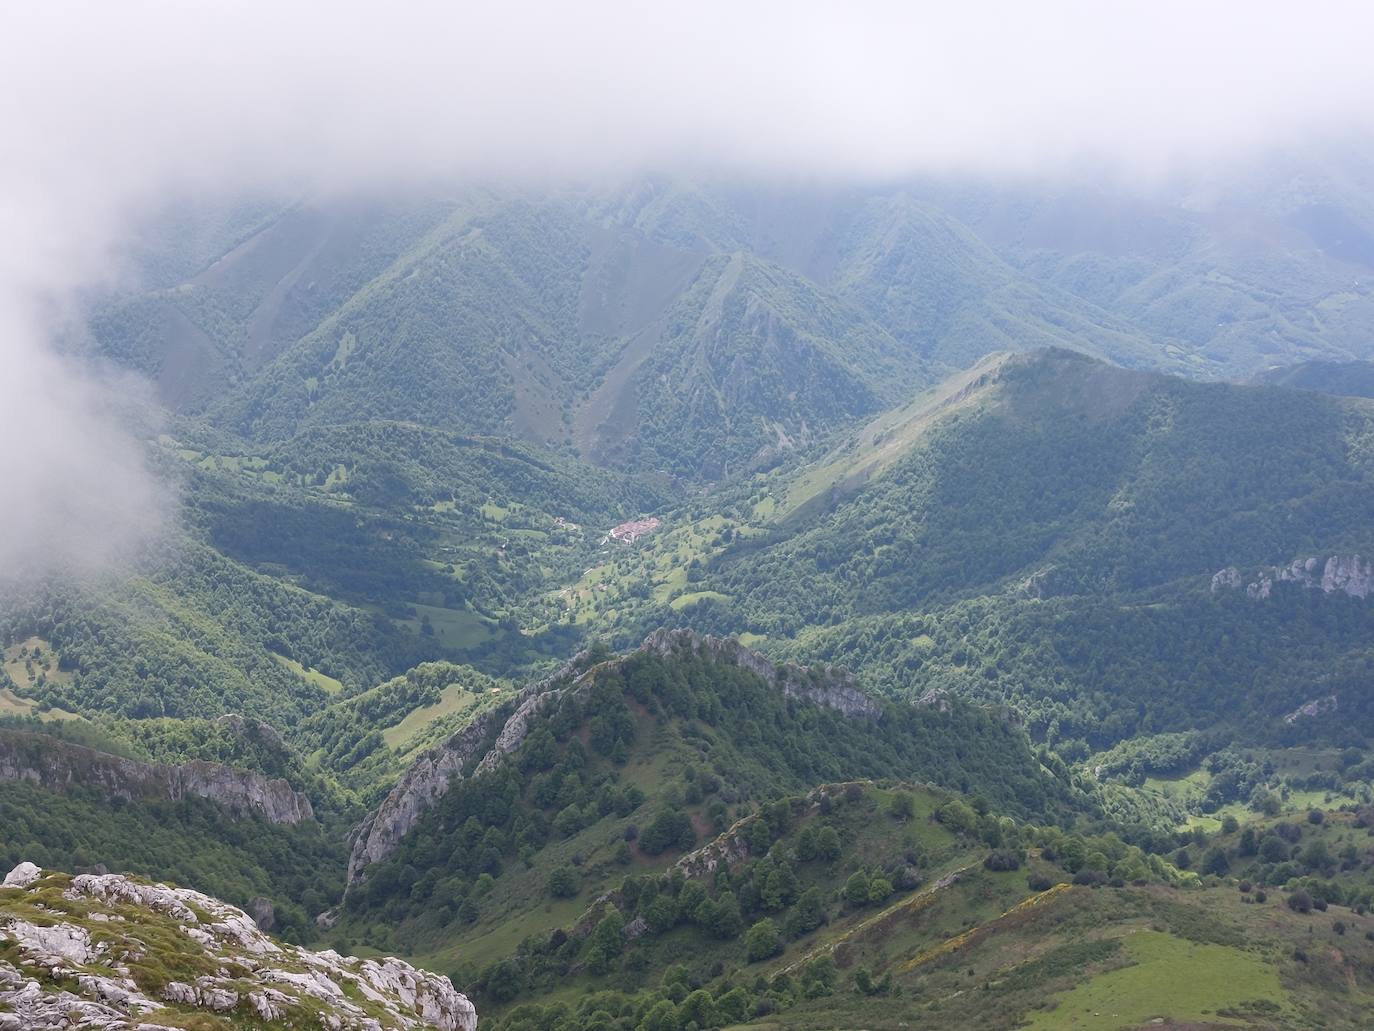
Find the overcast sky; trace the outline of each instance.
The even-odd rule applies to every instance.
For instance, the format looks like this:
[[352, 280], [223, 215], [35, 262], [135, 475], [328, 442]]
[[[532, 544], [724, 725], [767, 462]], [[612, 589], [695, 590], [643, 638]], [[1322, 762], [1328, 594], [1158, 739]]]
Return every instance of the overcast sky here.
[[230, 191], [289, 183], [327, 191], [453, 174], [550, 179], [671, 171], [854, 178], [924, 172], [1063, 175], [1090, 165], [1139, 183], [1170, 171], [1246, 161], [1271, 147], [1339, 146], [1374, 126], [1374, 4], [1349, 2], [840, 3], [776, 2], [502, 3], [208, 2], [14, 0], [0, 17], [0, 438], [7, 445], [0, 500], [0, 567], [43, 544], [95, 563], [155, 522], [161, 494], [141, 468], [140, 449], [103, 414], [102, 383], [63, 364], [48, 348], [54, 315], [77, 289], [108, 276], [133, 219], [170, 193]]

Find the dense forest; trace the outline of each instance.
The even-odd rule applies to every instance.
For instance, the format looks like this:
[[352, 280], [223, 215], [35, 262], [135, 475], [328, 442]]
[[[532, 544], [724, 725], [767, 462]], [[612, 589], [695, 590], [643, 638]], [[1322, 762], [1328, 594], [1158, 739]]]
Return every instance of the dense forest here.
[[[205, 763], [281, 781], [310, 800], [314, 818], [282, 826], [199, 797], [165, 802], [77, 782], [49, 791], [17, 769], [0, 778], [0, 858], [58, 868], [124, 870], [274, 907], [277, 934], [362, 955], [399, 952], [451, 975], [498, 1028], [526, 1031], [692, 1031], [764, 1019], [786, 1027], [893, 1026], [912, 1017], [949, 1027], [1007, 1025], [1084, 984], [1149, 965], [1136, 948], [1211, 949], [1285, 979], [1215, 1006], [1248, 1020], [1310, 1012], [1301, 934], [1346, 939], [1340, 970], [1353, 969], [1374, 891], [1371, 674], [1374, 670], [1374, 410], [1347, 335], [1367, 300], [1312, 258], [1307, 283], [1335, 292], [1321, 336], [1292, 316], [1306, 302], [1208, 246], [1220, 229], [1161, 215], [1149, 253], [1055, 255], [1034, 202], [946, 195], [934, 186], [779, 196], [654, 180], [625, 191], [510, 195], [491, 189], [377, 206], [251, 204], [150, 249], [139, 289], [98, 298], [87, 345], [150, 378], [164, 411], [137, 414], [148, 461], [179, 500], [166, 531], [125, 567], [97, 577], [56, 574], [0, 590], [0, 728], [139, 764]], [[660, 627], [738, 639], [660, 650]], [[1210, 259], [1220, 272], [1185, 292], [1171, 278]], [[1271, 335], [1264, 351], [1236, 337], [1240, 323]], [[406, 813], [370, 850], [376, 819]]]

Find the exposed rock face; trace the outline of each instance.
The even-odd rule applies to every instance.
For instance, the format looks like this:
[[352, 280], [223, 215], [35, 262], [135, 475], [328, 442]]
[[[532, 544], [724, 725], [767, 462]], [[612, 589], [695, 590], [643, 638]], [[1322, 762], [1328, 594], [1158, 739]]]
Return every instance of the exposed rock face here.
[[1212, 593], [1218, 593], [1223, 590], [1238, 589], [1243, 582], [1241, 572], [1233, 566], [1221, 570], [1213, 575], [1210, 588]]
[[[390, 855], [401, 839], [448, 790], [453, 778], [462, 778], [464, 768], [477, 758], [473, 773], [488, 770], [503, 756], [516, 749], [525, 738], [531, 717], [558, 698], [563, 687], [575, 681], [577, 668], [586, 664], [586, 653], [580, 653], [552, 675], [525, 688], [512, 703], [487, 712], [435, 748], [421, 755], [405, 772], [375, 812], [370, 813], [352, 833], [347, 880], [349, 886], [361, 880], [366, 867]], [[495, 733], [495, 741], [488, 749], [482, 747]]]
[[[510, 705], [490, 711], [421, 757], [408, 769], [378, 809], [367, 817], [352, 833], [348, 884], [360, 882], [368, 866], [387, 857], [430, 807], [445, 794], [454, 778], [461, 778], [467, 768], [473, 775], [488, 771], [523, 742], [534, 716], [556, 703], [563, 693], [584, 686], [597, 667], [588, 668], [588, 655], [582, 652], [552, 675], [525, 688]], [[835, 709], [852, 718], [878, 720], [883, 712], [879, 703], [860, 690], [853, 675], [834, 667], [814, 668], [774, 663], [731, 639], [698, 634], [689, 630], [658, 629], [642, 643], [639, 653], [702, 656], [749, 670], [789, 698]]]
[[953, 703], [948, 692], [942, 688], [929, 688], [916, 700], [915, 704], [921, 707], [932, 708], [939, 712], [947, 713], [953, 710]]
[[274, 908], [270, 900], [264, 897], [256, 896], [249, 901], [247, 910], [256, 925], [263, 931], [271, 931], [275, 926], [275, 913]]
[[75, 785], [97, 788], [110, 798], [175, 801], [192, 796], [211, 800], [237, 817], [255, 813], [276, 824], [294, 824], [315, 818], [308, 797], [293, 790], [286, 781], [209, 762], [193, 761], [178, 766], [147, 763], [120, 757], [47, 736], [20, 732], [0, 732], [0, 780], [25, 780], [59, 792]]
[[292, 749], [272, 726], [264, 721], [248, 718], [236, 713], [226, 713], [215, 720], [216, 725], [230, 729], [238, 736], [259, 742], [283, 755], [291, 755]]
[[25, 887], [41, 875], [41, 870], [34, 864], [30, 862], [22, 862], [7, 875], [3, 883], [3, 887]]
[[1357, 555], [1329, 557], [1323, 569], [1320, 587], [1325, 592], [1340, 591], [1350, 596], [1364, 598], [1374, 594], [1374, 563], [1363, 559]]
[[[477, 1020], [473, 1005], [444, 978], [395, 959], [358, 959], [276, 943], [260, 931], [246, 913], [195, 891], [136, 881], [120, 876], [45, 874], [31, 879], [31, 863], [13, 870], [0, 897], [0, 943], [18, 949], [18, 964], [0, 959], [0, 1031], [89, 1027], [117, 1031], [168, 1025], [231, 1029], [275, 1021], [290, 1027], [364, 1031], [475, 1031]], [[214, 970], [185, 980], [166, 980], [156, 970]]]
[[[1342, 593], [1352, 597], [1366, 598], [1374, 594], [1374, 563], [1355, 554], [1329, 556], [1325, 560], [1315, 557], [1295, 560], [1287, 565], [1260, 570], [1258, 577], [1246, 586], [1247, 596], [1253, 600], [1265, 600], [1271, 596], [1276, 583], [1291, 582], [1309, 589], [1319, 589], [1326, 593]], [[1227, 567], [1212, 576], [1211, 589], [1213, 593], [1239, 588], [1245, 579], [1236, 567]]]
[[1301, 719], [1312, 719], [1336, 710], [1339, 704], [1338, 696], [1332, 695], [1309, 700], [1295, 710], [1284, 717], [1284, 722], [1291, 725], [1296, 723]]
[[650, 634], [641, 646], [641, 650], [666, 656], [682, 653], [705, 656], [750, 670], [788, 697], [835, 709], [850, 717], [875, 720], [881, 716], [882, 709], [879, 703], [859, 689], [856, 678], [846, 670], [835, 667], [807, 667], [790, 664], [775, 664], [731, 638], [719, 638], [682, 629], [675, 630], [659, 629]]

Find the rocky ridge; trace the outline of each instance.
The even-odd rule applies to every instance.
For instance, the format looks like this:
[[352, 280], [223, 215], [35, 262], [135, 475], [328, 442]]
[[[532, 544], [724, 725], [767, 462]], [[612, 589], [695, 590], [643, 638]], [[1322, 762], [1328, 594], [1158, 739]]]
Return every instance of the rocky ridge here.
[[[452, 779], [488, 771], [523, 742], [533, 717], [556, 702], [566, 692], [587, 683], [601, 664], [592, 664], [584, 651], [551, 675], [524, 688], [512, 703], [487, 713], [412, 763], [383, 802], [352, 832], [347, 884], [361, 882], [368, 866], [387, 857], [427, 811], [447, 792]], [[789, 698], [835, 709], [852, 718], [878, 720], [882, 711], [880, 704], [860, 690], [853, 675], [842, 669], [774, 663], [730, 638], [719, 638], [684, 629], [658, 629], [645, 639], [638, 651], [667, 657], [676, 654], [694, 655], [748, 669]], [[620, 657], [608, 663], [626, 661]]]
[[453, 778], [462, 778], [464, 769], [481, 753], [472, 773], [486, 771], [523, 741], [532, 717], [561, 696], [561, 689], [579, 678], [578, 671], [587, 666], [587, 653], [580, 653], [549, 676], [524, 688], [513, 701], [487, 712], [412, 763], [376, 810], [370, 813], [351, 833], [347, 885], [359, 882], [368, 866], [388, 856], [408, 831], [446, 793]]
[[270, 823], [292, 825], [315, 818], [309, 798], [293, 789], [287, 781], [214, 763], [196, 760], [179, 765], [148, 763], [106, 753], [57, 738], [22, 732], [0, 732], [0, 780], [24, 780], [58, 792], [76, 786], [96, 788], [110, 798], [176, 801], [189, 797], [206, 798], [235, 816], [260, 815]]
[[477, 1020], [473, 1006], [447, 979], [394, 959], [360, 959], [278, 943], [263, 933], [245, 912], [193, 890], [143, 882], [119, 875], [70, 875], [45, 871], [23, 862], [6, 877], [0, 892], [0, 1031], [23, 1031], [66, 1028], [98, 1028], [102, 1031], [145, 1031], [165, 1027], [229, 1028], [277, 1025], [338, 1031], [475, 1031]]
[[667, 657], [679, 653], [687, 653], [738, 666], [754, 673], [788, 698], [834, 709], [851, 718], [876, 720], [881, 716], [882, 706], [858, 687], [858, 680], [848, 671], [834, 666], [808, 667], [789, 663], [777, 664], [740, 644], [736, 639], [703, 635], [690, 630], [661, 628], [648, 635], [640, 650]]
[[1374, 595], [1374, 563], [1356, 554], [1328, 556], [1325, 560], [1317, 557], [1297, 559], [1286, 565], [1262, 569], [1255, 580], [1245, 585], [1245, 578], [1237, 567], [1227, 567], [1214, 574], [1211, 581], [1211, 592], [1239, 589], [1244, 584], [1247, 596], [1254, 600], [1264, 600], [1270, 597], [1276, 583], [1291, 582], [1309, 589], [1318, 589], [1328, 594], [1339, 593], [1358, 598], [1365, 598]]

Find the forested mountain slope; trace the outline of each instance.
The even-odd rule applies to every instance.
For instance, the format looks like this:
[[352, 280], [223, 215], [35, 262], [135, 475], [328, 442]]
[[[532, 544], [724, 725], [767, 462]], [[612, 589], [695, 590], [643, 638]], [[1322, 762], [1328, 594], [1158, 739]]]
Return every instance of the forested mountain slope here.
[[[1362, 515], [1374, 506], [1374, 408], [1363, 402], [1272, 389], [1206, 384], [1116, 368], [1067, 352], [1051, 351], [998, 363], [946, 413], [921, 430], [874, 481], [776, 543], [720, 563], [720, 583], [749, 612], [769, 615], [750, 629], [772, 632], [789, 614], [794, 625], [824, 622], [827, 615], [892, 611], [940, 598], [980, 594], [1023, 579], [1037, 596], [1137, 590], [1235, 565], [1278, 563], [1316, 550], [1369, 552], [1374, 541]], [[876, 438], [859, 433], [856, 444], [841, 443], [836, 454], [858, 465]]]
[[1343, 396], [1374, 397], [1374, 362], [1364, 361], [1338, 362], [1334, 361], [1311, 361], [1288, 366], [1279, 366], [1255, 377], [1258, 382]]
[[[1124, 318], [1122, 298], [1048, 275], [1025, 250], [1029, 239], [1070, 249], [1077, 212], [992, 192], [953, 193], [929, 182], [864, 189], [780, 188], [767, 190], [649, 179], [616, 190], [517, 194], [475, 189], [398, 200], [304, 201], [265, 215], [259, 203], [188, 236], [187, 255], [144, 255], [145, 282], [165, 282], [172, 269], [197, 269], [182, 281], [109, 303], [92, 323], [103, 352], [154, 377], [168, 402], [262, 441], [284, 439], [302, 429], [373, 419], [571, 444], [596, 461], [709, 480], [769, 461], [993, 351], [1063, 345], [1128, 365], [1216, 375], [1256, 366], [1170, 316]], [[1276, 269], [1260, 274], [1250, 302], [1298, 333], [1301, 343], [1280, 336], [1266, 356], [1350, 352], [1364, 293], [1344, 280], [1347, 258], [1313, 249], [1292, 260], [1312, 263], [1311, 287], [1298, 298], [1282, 291], [1303, 277]], [[1158, 201], [1156, 220], [1173, 228], [1130, 268], [1138, 277], [1196, 243], [1195, 217]], [[1305, 327], [1291, 309], [1304, 304], [1321, 318]], [[1118, 220], [1130, 217], [1130, 203], [1105, 198]], [[222, 255], [203, 257], [212, 240], [233, 241]], [[1223, 260], [1224, 247], [1189, 260]], [[1026, 211], [1022, 237], [1008, 233]]]
[[[919, 697], [939, 688], [988, 702], [1010, 702], [1029, 716], [1031, 729], [1076, 755], [1135, 735], [1222, 726], [1246, 742], [1347, 737], [1368, 724], [1369, 602], [1371, 466], [1374, 414], [1367, 401], [1271, 387], [1206, 384], [1110, 366], [1067, 351], [994, 358], [847, 437], [814, 464], [756, 481], [698, 555], [685, 583], [663, 579], [646, 604], [621, 595], [586, 618], [630, 629], [659, 620], [748, 635], [776, 654], [843, 662], [898, 696]], [[1336, 713], [1318, 707], [1295, 722], [1286, 718], [1316, 698], [1340, 697]], [[644, 567], [656, 577], [659, 559], [649, 552]], [[612, 567], [630, 583], [636, 573]]]
[[[687, 1031], [756, 1019], [788, 1026], [988, 1026], [1091, 1010], [1125, 977], [1154, 1001], [1194, 954], [1234, 974], [1222, 995], [1169, 1013], [1181, 1022], [1300, 1027], [1321, 1009], [1306, 970], [1340, 993], [1328, 1023], [1354, 1027], [1366, 998], [1360, 941], [1374, 886], [1365, 836], [1373, 803], [1374, 405], [1367, 397], [1369, 212], [1347, 182], [1300, 182], [1287, 172], [1255, 184], [1244, 214], [1199, 188], [1047, 195], [1028, 183], [719, 184], [648, 177], [613, 188], [552, 191], [465, 188], [383, 198], [263, 200], [166, 216], [135, 247], [141, 289], [101, 298], [85, 345], [151, 378], [167, 413], [142, 413], [149, 460], [180, 500], [165, 533], [127, 570], [0, 589], [0, 738], [20, 760], [0, 765], [0, 858], [60, 868], [108, 868], [203, 885], [240, 906], [267, 899], [283, 935], [355, 951], [398, 949], [457, 975], [501, 1028]], [[295, 802], [293, 823], [186, 780], [210, 767], [222, 781]]]
[[1370, 357], [1370, 321], [1374, 314], [1374, 204], [1374, 163], [1365, 149], [1345, 148], [1279, 152], [1245, 170], [1220, 168], [1137, 189], [1084, 180], [1049, 188], [1035, 182], [997, 191], [964, 184], [936, 187], [937, 200], [1015, 268], [1039, 284], [1051, 285], [1109, 311], [1166, 348], [1184, 371], [1243, 380], [1267, 368], [1306, 359], [1345, 360]]

